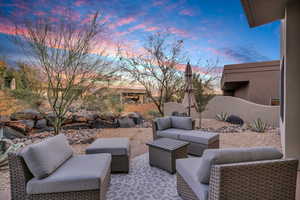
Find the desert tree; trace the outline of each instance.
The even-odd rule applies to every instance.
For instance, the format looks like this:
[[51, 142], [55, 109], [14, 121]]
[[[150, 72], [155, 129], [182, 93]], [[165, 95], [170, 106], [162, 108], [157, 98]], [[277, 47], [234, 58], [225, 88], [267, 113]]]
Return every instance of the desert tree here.
[[93, 87], [96, 82], [111, 76], [114, 71], [112, 65], [112, 61], [107, 59], [106, 49], [103, 45], [103, 38], [101, 35], [105, 32], [105, 28], [101, 22], [99, 12], [95, 12], [86, 23], [79, 23], [72, 19], [72, 10], [66, 10], [65, 16], [53, 22], [49, 17], [40, 17], [16, 23], [16, 32], [14, 40], [21, 48], [29, 61], [34, 65], [40, 68], [42, 72], [42, 77], [45, 81], [45, 87], [47, 99], [54, 115], [53, 122], [55, 135], [59, 133], [66, 117], [69, 108], [74, 101]]
[[183, 77], [183, 72], [179, 68], [179, 63], [185, 62], [185, 58], [183, 50], [183, 40], [176, 40], [166, 33], [158, 32], [148, 37], [140, 53], [125, 53], [120, 49], [120, 68], [125, 75], [131, 80], [141, 85], [145, 88], [146, 94], [155, 105], [160, 114], [164, 116], [164, 103], [174, 101], [179, 91], [183, 89], [184, 80]]
[[[218, 65], [218, 59], [214, 60], [207, 60], [204, 67], [201, 67], [201, 71], [200, 71], [193, 73], [192, 78], [193, 91], [195, 99], [196, 105], [196, 110], [199, 115], [199, 127], [201, 127], [201, 121], [202, 117], [201, 114], [204, 110], [205, 112], [206, 107], [209, 102], [215, 95], [215, 91], [220, 78], [220, 75]], [[196, 65], [200, 65], [199, 63]]]

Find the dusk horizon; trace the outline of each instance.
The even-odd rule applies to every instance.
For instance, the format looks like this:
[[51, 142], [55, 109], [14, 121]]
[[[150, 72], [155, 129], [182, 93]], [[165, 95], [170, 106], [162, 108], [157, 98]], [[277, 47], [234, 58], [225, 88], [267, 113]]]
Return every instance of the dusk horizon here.
[[184, 40], [185, 49], [192, 63], [196, 63], [200, 60], [199, 66], [203, 66], [206, 60], [219, 60], [218, 66], [222, 67], [222, 65], [275, 60], [279, 60], [280, 22], [277, 21], [255, 29], [250, 29], [246, 18], [239, 0], [221, 1], [216, 2], [212, 1], [204, 1], [200, 3], [196, 0], [187, 1], [185, 0], [176, 1], [168, 0], [162, 0], [156, 1], [152, 0], [142, 1], [138, 0], [133, 2], [121, 1], [114, 0], [108, 1], [98, 1], [78, 0], [65, 2], [40, 0], [34, 1], [10, 0], [5, 0], [0, 2], [0, 39], [1, 37], [0, 53], [2, 57], [7, 57], [11, 62], [22, 61], [24, 55], [19, 51], [14, 43], [10, 41], [6, 36], [12, 34], [12, 21], [17, 22], [19, 19], [46, 16], [54, 22], [65, 15], [67, 8], [72, 8], [72, 21], [80, 23], [84, 23], [91, 14], [99, 10], [102, 16], [101, 19], [105, 24], [109, 36], [106, 40], [106, 44], [113, 49], [119, 44], [130, 47], [132, 49], [137, 49], [142, 47], [147, 36], [156, 32], [168, 30], [169, 34], [175, 38]]

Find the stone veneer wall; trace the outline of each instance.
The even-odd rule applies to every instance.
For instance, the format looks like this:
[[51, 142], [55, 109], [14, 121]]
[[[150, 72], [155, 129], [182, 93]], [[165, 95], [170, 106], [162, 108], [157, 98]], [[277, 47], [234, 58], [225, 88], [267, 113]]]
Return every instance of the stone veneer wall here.
[[[210, 119], [215, 118], [218, 113], [224, 112], [235, 115], [240, 116], [245, 122], [250, 123], [254, 120], [260, 118], [265, 122], [275, 127], [279, 127], [279, 110], [280, 110], [279, 106], [269, 106], [253, 103], [239, 98], [228, 96], [216, 96], [209, 102], [205, 111], [201, 114], [202, 118]], [[165, 104], [165, 116], [169, 116], [175, 111], [182, 112], [186, 112], [186, 108], [182, 104], [171, 102]], [[198, 118], [199, 115], [193, 110], [192, 115], [193, 118]]]

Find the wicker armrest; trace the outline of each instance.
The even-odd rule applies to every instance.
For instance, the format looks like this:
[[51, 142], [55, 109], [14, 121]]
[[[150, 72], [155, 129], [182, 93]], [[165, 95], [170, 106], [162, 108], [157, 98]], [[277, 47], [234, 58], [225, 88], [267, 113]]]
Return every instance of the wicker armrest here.
[[209, 188], [209, 200], [251, 200], [255, 199], [268, 200], [295, 200], [296, 183], [297, 175], [298, 160], [292, 159], [288, 159], [275, 160], [241, 163], [217, 165], [212, 167]]
[[33, 178], [33, 176], [27, 167], [22, 157], [17, 154], [19, 153], [10, 153], [8, 154], [9, 166], [10, 175], [11, 189], [11, 199], [14, 200], [25, 200], [26, 198], [26, 185], [29, 180]]

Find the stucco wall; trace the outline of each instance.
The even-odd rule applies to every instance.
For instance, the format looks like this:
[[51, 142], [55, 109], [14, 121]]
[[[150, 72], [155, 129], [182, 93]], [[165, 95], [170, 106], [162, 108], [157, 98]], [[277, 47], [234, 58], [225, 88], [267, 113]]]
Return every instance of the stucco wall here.
[[202, 115], [203, 118], [215, 118], [216, 115], [222, 112], [225, 112], [229, 114], [233, 114], [239, 116], [246, 122], [250, 123], [257, 118], [261, 118], [265, 122], [275, 127], [279, 127], [279, 106], [269, 106], [253, 103], [239, 98], [227, 96], [216, 96], [210, 101]]
[[[205, 111], [201, 114], [202, 118], [215, 118], [217, 114], [222, 113], [220, 112], [225, 112], [229, 114], [233, 114], [241, 117], [246, 123], [250, 123], [257, 118], [261, 118], [265, 122], [275, 127], [279, 127], [279, 106], [269, 106], [257, 104], [239, 98], [228, 96], [216, 96], [211, 100], [207, 106]], [[186, 108], [182, 104], [170, 102], [165, 104], [165, 116], [169, 116], [175, 111], [182, 112], [186, 112]], [[198, 118], [199, 116], [196, 111], [192, 111], [192, 118]]]

